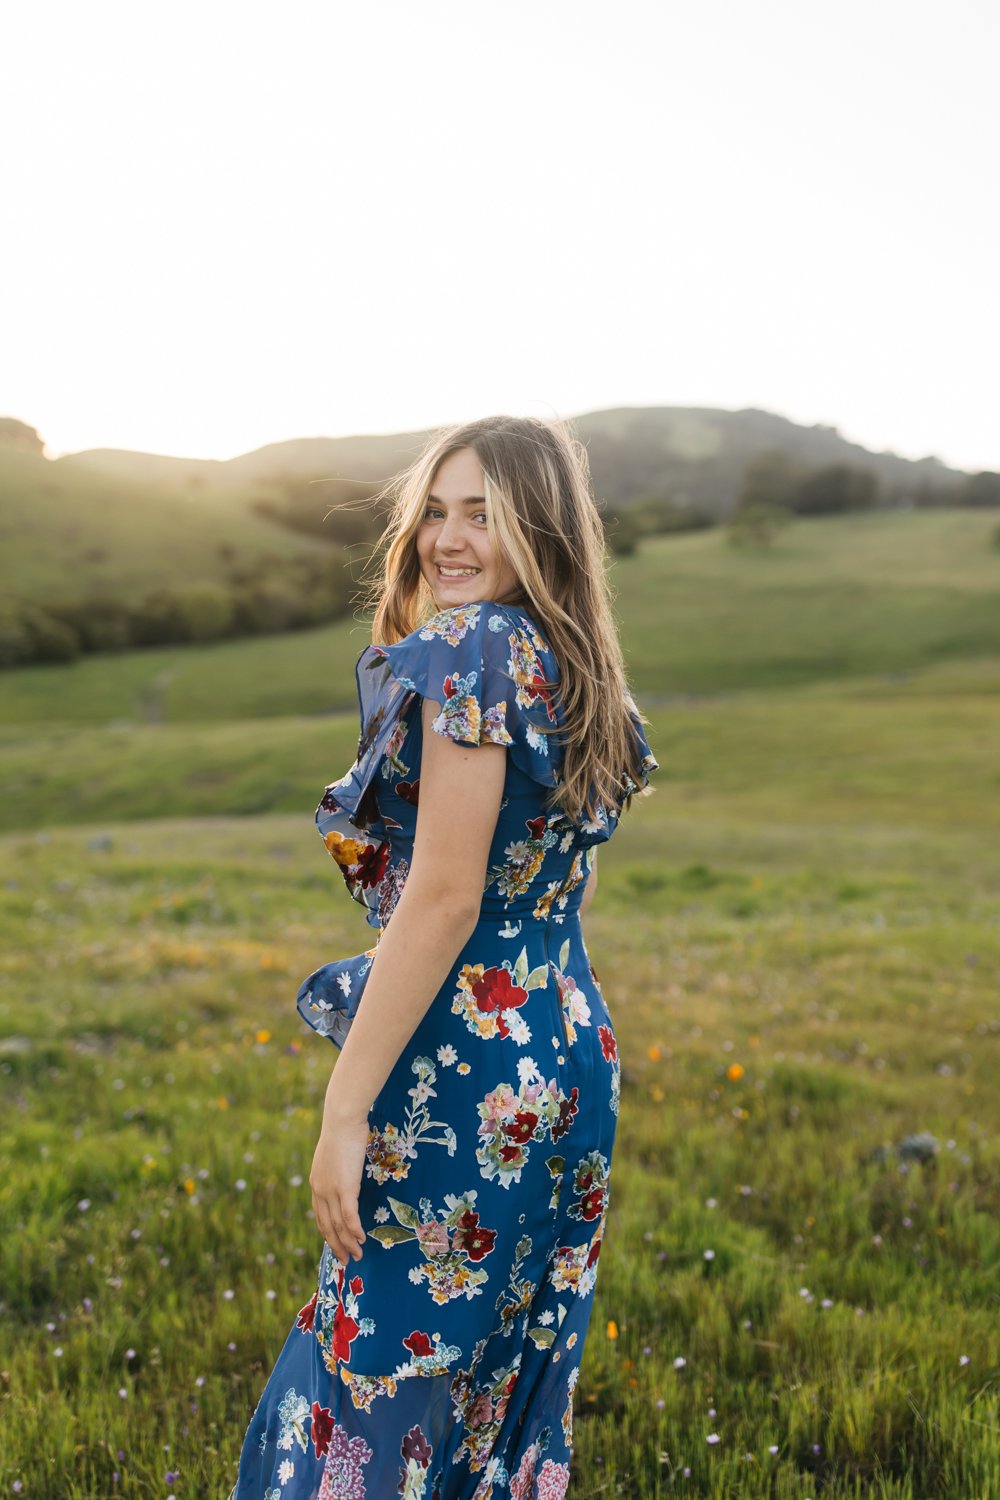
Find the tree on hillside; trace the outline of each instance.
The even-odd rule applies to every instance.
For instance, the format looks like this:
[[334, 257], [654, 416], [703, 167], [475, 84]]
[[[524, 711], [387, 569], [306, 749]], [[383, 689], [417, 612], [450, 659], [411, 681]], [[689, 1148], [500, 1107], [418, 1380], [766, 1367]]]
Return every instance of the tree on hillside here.
[[654, 492], [644, 492], [628, 505], [628, 515], [643, 535], [670, 534], [707, 528], [716, 524], [715, 517], [705, 508], [696, 504], [680, 504], [672, 497]]
[[983, 471], [969, 476], [965, 483], [960, 487], [955, 496], [955, 503], [963, 506], [986, 507], [1000, 507], [1000, 473], [989, 471]]
[[372, 545], [385, 525], [384, 507], [375, 506], [376, 485], [336, 480], [311, 480], [292, 477], [283, 480], [275, 496], [261, 496], [251, 501], [251, 508], [258, 514], [296, 531], [345, 546], [357, 544]]
[[874, 508], [878, 503], [880, 485], [878, 477], [873, 470], [852, 465], [839, 463], [822, 467], [804, 476], [795, 487], [792, 508], [800, 515], [836, 514]]
[[735, 547], [768, 547], [779, 532], [791, 523], [792, 515], [786, 506], [759, 499], [740, 504], [734, 512], [726, 529], [727, 540]]
[[737, 507], [781, 506], [792, 511], [798, 486], [806, 472], [802, 464], [794, 455], [783, 449], [766, 449], [754, 455], [747, 464]]
[[0, 417], [0, 448], [33, 453], [43, 457], [44, 443], [35, 429], [16, 419], [9, 417]]

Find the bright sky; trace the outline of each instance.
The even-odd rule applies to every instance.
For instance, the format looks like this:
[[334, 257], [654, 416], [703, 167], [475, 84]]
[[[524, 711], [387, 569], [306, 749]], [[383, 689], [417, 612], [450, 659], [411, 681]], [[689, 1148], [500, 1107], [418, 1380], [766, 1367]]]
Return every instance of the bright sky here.
[[564, 417], [608, 406], [673, 404], [768, 408], [805, 423], [826, 422], [869, 447], [1000, 471], [995, 352], [1000, 339], [998, 149], [1000, 8], [983, 0], [841, 0], [835, 5], [807, 0], [617, 0], [391, 0], [349, 5], [343, 0], [32, 1], [6, 10], [0, 66], [0, 127], [6, 144], [1, 221], [6, 300], [0, 330], [0, 411], [38, 427], [51, 455], [99, 445], [222, 459], [286, 437], [414, 430], [502, 410]]

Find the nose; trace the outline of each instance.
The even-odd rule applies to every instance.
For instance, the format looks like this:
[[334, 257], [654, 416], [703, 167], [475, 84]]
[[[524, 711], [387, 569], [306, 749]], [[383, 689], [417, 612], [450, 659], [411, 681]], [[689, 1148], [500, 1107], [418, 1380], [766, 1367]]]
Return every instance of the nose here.
[[461, 535], [461, 522], [459, 518], [447, 517], [443, 522], [437, 538], [437, 551], [442, 554], [450, 554], [462, 550], [464, 545]]

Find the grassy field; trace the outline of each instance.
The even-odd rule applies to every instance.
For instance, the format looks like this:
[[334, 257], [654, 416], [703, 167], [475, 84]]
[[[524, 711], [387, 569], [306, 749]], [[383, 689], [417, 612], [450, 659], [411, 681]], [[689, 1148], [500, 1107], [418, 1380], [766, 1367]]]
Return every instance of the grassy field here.
[[[634, 559], [625, 630], [632, 660], [651, 631], [664, 643], [659, 681], [673, 697], [647, 705], [662, 772], [601, 857], [601, 889], [586, 922], [587, 941], [616, 1023], [623, 1060], [622, 1109], [607, 1236], [578, 1393], [572, 1497], [1000, 1498], [1000, 649], [978, 641], [968, 611], [993, 585], [929, 555], [911, 585], [946, 602], [921, 621], [905, 661], [887, 668], [880, 636], [868, 670], [837, 675], [813, 657], [812, 679], [791, 686], [781, 665], [781, 638], [802, 645], [794, 618], [759, 638], [769, 667], [732, 681], [708, 555], [684, 537], [665, 588], [654, 548]], [[283, 715], [238, 683], [243, 720], [221, 690], [216, 715], [175, 714], [162, 726], [65, 714], [58, 695], [20, 724], [5, 716], [0, 957], [0, 1116], [9, 1164], [0, 1181], [0, 1493], [39, 1497], [226, 1496], [249, 1415], [297, 1310], [310, 1295], [320, 1246], [307, 1181], [333, 1049], [301, 1024], [293, 1005], [299, 980], [323, 960], [359, 949], [366, 932], [311, 824], [320, 787], [352, 759], [354, 716]], [[677, 593], [688, 568], [686, 638], [712, 667], [698, 697], [679, 693], [684, 647], [653, 598]], [[835, 556], [800, 534], [800, 576]], [[898, 1149], [918, 1131], [934, 1136], [926, 1162]], [[132, 657], [103, 660], [108, 679], [139, 673]], [[890, 517], [912, 540], [927, 516]], [[815, 615], [837, 613], [814, 577]], [[959, 616], [963, 649], [944, 650]]]

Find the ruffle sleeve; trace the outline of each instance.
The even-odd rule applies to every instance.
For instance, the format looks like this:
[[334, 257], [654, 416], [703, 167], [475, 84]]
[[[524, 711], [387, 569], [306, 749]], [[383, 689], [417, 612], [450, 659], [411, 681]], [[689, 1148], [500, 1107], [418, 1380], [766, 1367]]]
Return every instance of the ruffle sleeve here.
[[515, 607], [483, 601], [442, 611], [399, 643], [378, 648], [398, 684], [442, 705], [432, 724], [433, 731], [460, 744], [477, 745], [489, 743], [507, 747], [517, 768], [544, 787], [553, 788], [558, 780], [560, 714], [554, 696], [559, 673], [553, 653], [529, 616]]

